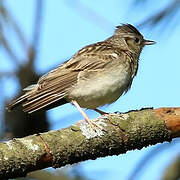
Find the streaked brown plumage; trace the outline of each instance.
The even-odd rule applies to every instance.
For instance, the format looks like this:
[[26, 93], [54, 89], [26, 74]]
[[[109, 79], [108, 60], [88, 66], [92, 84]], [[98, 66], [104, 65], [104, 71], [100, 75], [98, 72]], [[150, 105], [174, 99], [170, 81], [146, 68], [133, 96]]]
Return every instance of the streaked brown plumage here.
[[144, 46], [154, 44], [154, 41], [145, 40], [138, 30], [133, 26], [129, 24], [123, 24], [122, 26], [118, 26], [113, 36], [101, 42], [89, 45], [83, 48], [79, 51], [68, 61], [62, 64], [55, 69], [46, 74], [40, 78], [37, 84], [25, 88], [25, 94], [8, 105], [8, 109], [12, 109], [21, 103], [24, 111], [30, 113], [38, 110], [51, 108], [69, 102], [77, 102], [79, 106], [84, 108], [95, 109], [100, 106], [114, 102], [124, 93], [128, 91], [137, 72], [138, 68], [138, 62], [140, 54]]

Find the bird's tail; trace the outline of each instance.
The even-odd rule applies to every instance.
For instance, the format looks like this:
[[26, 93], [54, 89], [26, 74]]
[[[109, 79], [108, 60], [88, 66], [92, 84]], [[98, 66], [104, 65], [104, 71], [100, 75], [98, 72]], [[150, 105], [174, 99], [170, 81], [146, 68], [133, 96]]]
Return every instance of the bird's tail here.
[[34, 93], [34, 89], [35, 91], [37, 87], [36, 83], [35, 85], [28, 86], [28, 87], [22, 90], [27, 91], [25, 94], [14, 100], [9, 104], [7, 105], [6, 109], [10, 111], [12, 110], [26, 101], [28, 97], [32, 94], [33, 91]]
[[60, 95], [56, 96], [51, 93], [50, 94], [46, 93], [38, 94], [37, 91], [38, 85], [32, 85], [28, 87], [23, 90], [27, 91], [26, 93], [13, 101], [7, 106], [7, 109], [10, 111], [17, 107], [17, 106], [22, 105], [24, 113], [25, 112], [31, 113], [37, 111], [44, 109], [42, 110], [48, 110], [50, 109], [58, 106], [67, 103], [66, 99], [62, 97], [64, 96], [62, 95], [61, 97]]

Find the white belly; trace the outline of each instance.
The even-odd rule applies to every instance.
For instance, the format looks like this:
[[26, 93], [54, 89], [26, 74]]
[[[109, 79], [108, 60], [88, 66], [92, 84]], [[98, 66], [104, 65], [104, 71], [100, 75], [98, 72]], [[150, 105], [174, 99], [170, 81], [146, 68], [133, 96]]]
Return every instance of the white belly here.
[[116, 70], [107, 70], [97, 74], [92, 75], [90, 79], [86, 80], [80, 80], [76, 86], [73, 89], [70, 94], [70, 99], [76, 100], [81, 107], [90, 109], [94, 109], [100, 106], [102, 106], [106, 104], [110, 104], [117, 100], [123, 93], [127, 88], [130, 81], [130, 75], [125, 69], [121, 68], [121, 72], [118, 67]]

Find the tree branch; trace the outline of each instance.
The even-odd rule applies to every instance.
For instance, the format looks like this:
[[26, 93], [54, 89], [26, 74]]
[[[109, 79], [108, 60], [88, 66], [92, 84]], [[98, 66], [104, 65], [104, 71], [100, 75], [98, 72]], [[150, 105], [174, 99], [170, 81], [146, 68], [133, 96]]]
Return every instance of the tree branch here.
[[83, 121], [81, 121], [76, 124], [62, 130], [52, 131], [21, 138], [14, 139], [4, 143], [0, 143], [0, 178], [8, 178], [24, 176], [29, 172], [51, 166], [55, 168], [64, 166], [68, 164], [71, 164], [90, 159], [112, 155], [118, 155], [126, 152], [129, 150], [140, 149], [147, 146], [166, 141], [171, 141], [171, 138], [180, 137], [180, 108], [166, 108], [154, 109], [149, 108], [145, 109], [137, 110], [121, 114], [111, 114], [102, 116], [96, 120], [99, 125], [103, 126], [104, 131], [99, 130], [95, 131], [87, 124]]

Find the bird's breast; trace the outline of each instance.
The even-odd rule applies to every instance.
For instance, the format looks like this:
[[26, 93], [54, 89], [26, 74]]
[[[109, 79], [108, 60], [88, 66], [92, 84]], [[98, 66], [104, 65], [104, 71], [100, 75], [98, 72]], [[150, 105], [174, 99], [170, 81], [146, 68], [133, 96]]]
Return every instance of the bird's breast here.
[[68, 99], [71, 100], [76, 100], [81, 107], [90, 109], [94, 109], [100, 106], [102, 106], [106, 104], [110, 104], [117, 100], [123, 93], [123, 92], [127, 90], [129, 83], [131, 80], [131, 76], [127, 69], [122, 66], [117, 67], [99, 71], [86, 71], [81, 73], [79, 79], [78, 83], [71, 89]]

